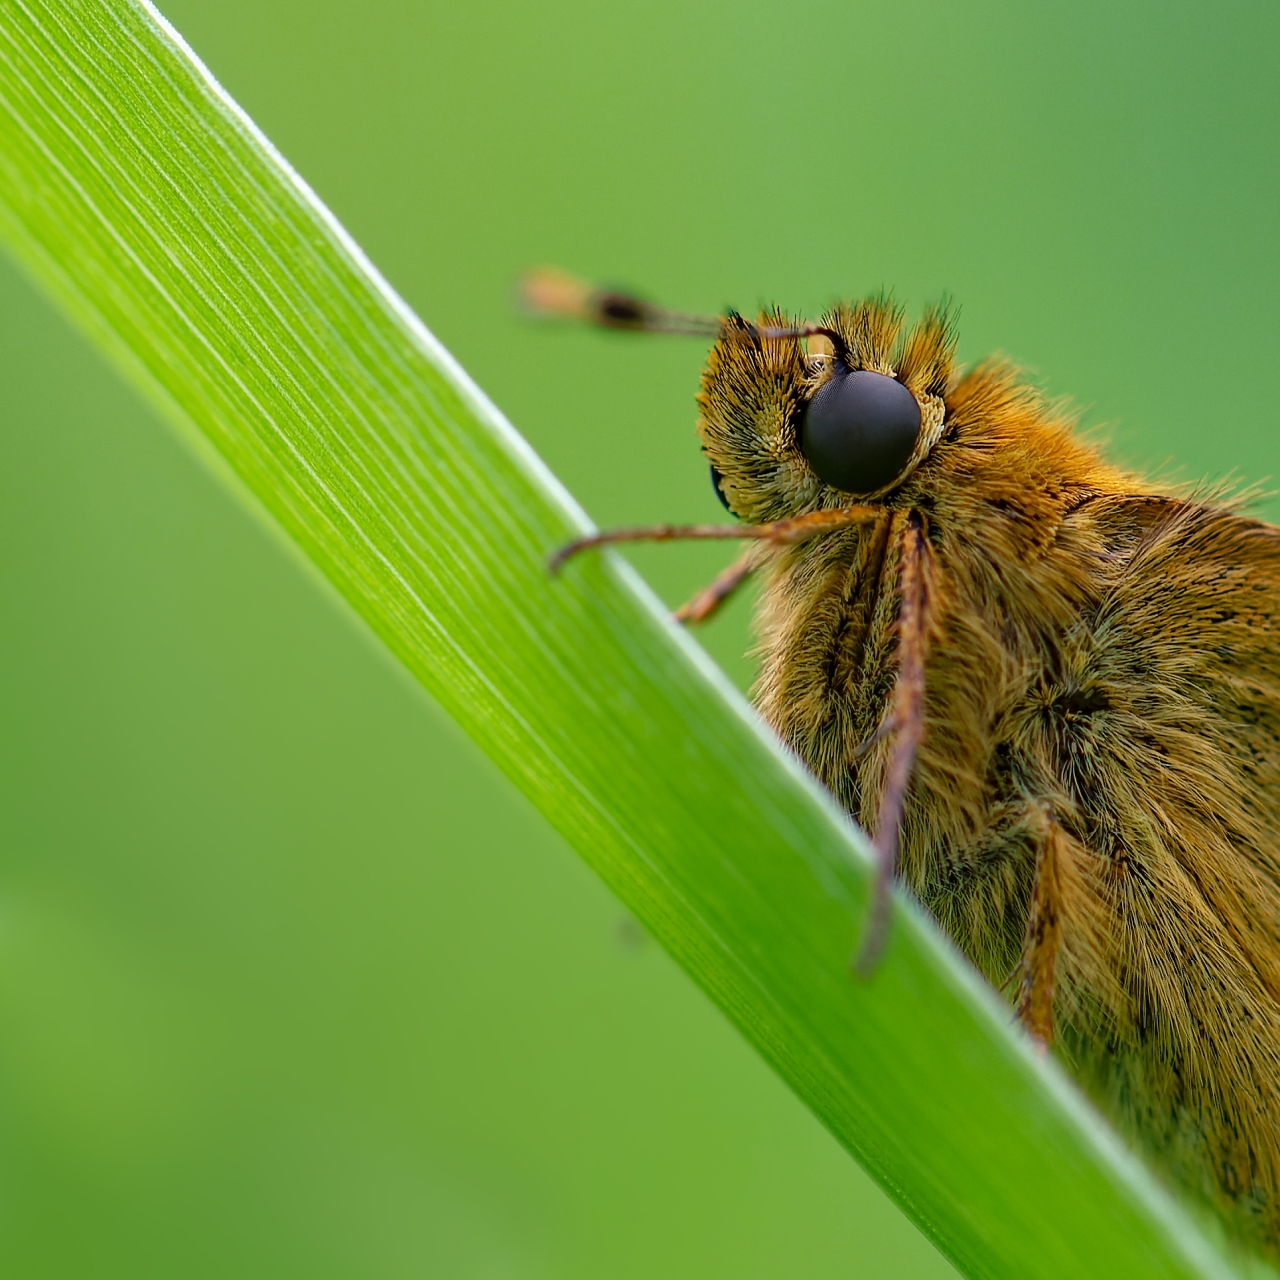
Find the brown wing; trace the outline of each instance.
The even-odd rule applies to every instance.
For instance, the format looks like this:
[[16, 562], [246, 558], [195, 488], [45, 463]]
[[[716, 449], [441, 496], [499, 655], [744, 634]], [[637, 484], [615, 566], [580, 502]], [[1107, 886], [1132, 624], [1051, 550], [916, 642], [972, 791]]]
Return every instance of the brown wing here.
[[[1118, 793], [1138, 809], [1125, 820], [1150, 829], [1150, 838], [1168, 849], [1199, 901], [1212, 911], [1274, 998], [1280, 999], [1280, 529], [1212, 506], [1150, 501], [1115, 505], [1114, 519], [1137, 533], [1137, 543], [1093, 622], [1098, 674], [1106, 683], [1112, 772], [1124, 779]], [[1118, 802], [1103, 807], [1121, 821]]]
[[1071, 976], [1078, 999], [1067, 1001], [1066, 1046], [1086, 1084], [1120, 1122], [1179, 1177], [1226, 1208], [1244, 1230], [1275, 1248], [1280, 1228], [1280, 735], [1280, 530], [1212, 506], [1178, 501], [1108, 499], [1091, 513], [1117, 564], [1095, 613], [1063, 649], [1059, 679], [1076, 697], [1059, 709], [1047, 736], [1081, 858], [1081, 893], [1093, 898], [1086, 937], [1076, 938]]

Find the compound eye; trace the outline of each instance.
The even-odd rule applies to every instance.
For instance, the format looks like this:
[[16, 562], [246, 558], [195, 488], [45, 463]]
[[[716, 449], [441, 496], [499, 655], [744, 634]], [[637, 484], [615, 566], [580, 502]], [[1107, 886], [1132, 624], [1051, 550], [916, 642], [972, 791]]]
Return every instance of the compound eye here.
[[709, 463], [711, 483], [713, 490], [717, 498], [723, 507], [732, 514], [732, 510], [721, 486], [722, 477], [715, 465]]
[[820, 479], [832, 487], [854, 494], [870, 493], [891, 483], [904, 469], [916, 444], [921, 424], [920, 408], [910, 391], [892, 377], [869, 371], [838, 371], [820, 388], [807, 407], [801, 424], [800, 443], [802, 452]]

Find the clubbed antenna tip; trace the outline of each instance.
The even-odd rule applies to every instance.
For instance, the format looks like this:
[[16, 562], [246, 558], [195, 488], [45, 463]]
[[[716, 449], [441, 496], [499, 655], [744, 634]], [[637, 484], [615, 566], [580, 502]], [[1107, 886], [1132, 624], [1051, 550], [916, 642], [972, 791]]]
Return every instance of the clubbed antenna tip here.
[[713, 338], [721, 334], [721, 317], [692, 314], [658, 306], [625, 292], [595, 287], [559, 269], [543, 267], [526, 272], [519, 285], [519, 297], [525, 311], [534, 317], [578, 320], [606, 328]]
[[575, 319], [591, 322], [597, 318], [592, 304], [596, 291], [585, 282], [556, 268], [540, 267], [528, 271], [519, 282], [518, 296], [524, 310], [534, 317]]

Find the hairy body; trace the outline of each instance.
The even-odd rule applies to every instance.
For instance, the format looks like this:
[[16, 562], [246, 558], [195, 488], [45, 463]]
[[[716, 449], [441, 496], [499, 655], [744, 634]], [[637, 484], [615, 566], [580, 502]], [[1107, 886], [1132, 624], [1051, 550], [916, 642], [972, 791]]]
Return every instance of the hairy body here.
[[[879, 298], [833, 311], [819, 326], [791, 324], [780, 314], [700, 319], [545, 275], [529, 293], [538, 308], [619, 327], [715, 335], [699, 397], [699, 431], [719, 494], [741, 525], [613, 531], [564, 550], [641, 537], [751, 537], [749, 552], [680, 613], [693, 622], [705, 617], [752, 572], [762, 573], [757, 702], [763, 714], [857, 821], [874, 833], [885, 879], [895, 871], [996, 987], [1008, 991], [1027, 1030], [1053, 1048], [1104, 1112], [1177, 1183], [1217, 1208], [1240, 1236], [1280, 1256], [1280, 531], [1212, 501], [1163, 491], [1110, 465], [1008, 365], [995, 360], [958, 373], [948, 323], [934, 312], [904, 334], [900, 312]], [[823, 482], [806, 420], [826, 384], [864, 370], [911, 391], [909, 430], [885, 418], [904, 451], [875, 491], [854, 494]], [[829, 351], [808, 353], [804, 338], [823, 334]]]
[[[1049, 1016], [1058, 1052], [1103, 1110], [1179, 1181], [1226, 1211], [1238, 1229], [1275, 1253], [1280, 1228], [1280, 531], [1212, 504], [1163, 495], [1110, 467], [1001, 362], [954, 377], [946, 328], [931, 318], [895, 353], [895, 313], [872, 302], [828, 318], [863, 366], [895, 373], [922, 401], [941, 400], [937, 437], [904, 479], [873, 501], [876, 518], [786, 547], [761, 543], [760, 676], [755, 694], [762, 713], [862, 826], [875, 829], [894, 733], [884, 731], [898, 667], [896, 627], [903, 523], [915, 512], [925, 528], [926, 634], [924, 729], [900, 823], [897, 872], [995, 986], [1028, 983], [1037, 933], [1053, 915]], [[776, 520], [849, 501], [824, 485], [799, 494], [783, 473], [796, 466], [794, 390], [810, 395], [823, 372], [789, 340], [721, 344], [704, 377], [700, 431], [729, 503], [747, 519]]]

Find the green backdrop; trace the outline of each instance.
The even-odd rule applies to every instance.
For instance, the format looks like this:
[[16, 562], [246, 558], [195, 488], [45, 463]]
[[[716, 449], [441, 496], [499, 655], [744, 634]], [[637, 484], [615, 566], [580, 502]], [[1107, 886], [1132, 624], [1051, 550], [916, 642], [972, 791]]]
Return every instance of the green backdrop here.
[[[946, 1276], [950, 1271], [607, 894], [280, 541], [216, 483], [12, 269], [0, 273], [0, 1266], [23, 1276], [592, 1277]], [[174, 0], [166, 14], [601, 523], [718, 518], [692, 428], [699, 344], [536, 328], [513, 315], [510, 284], [523, 266], [549, 261], [703, 310], [776, 301], [800, 311], [885, 285], [914, 308], [947, 292], [961, 303], [961, 354], [1007, 349], [1109, 430], [1119, 457], [1173, 474], [1262, 480], [1280, 470], [1280, 415], [1272, 385], [1280, 336], [1280, 13], [1270, 4], [1200, 7], [687, 4], [442, 6], [397, 0]], [[633, 559], [673, 604], [726, 561], [724, 547], [638, 548]], [[745, 684], [748, 611], [740, 604], [703, 634], [714, 655]]]

